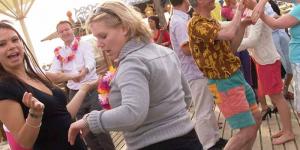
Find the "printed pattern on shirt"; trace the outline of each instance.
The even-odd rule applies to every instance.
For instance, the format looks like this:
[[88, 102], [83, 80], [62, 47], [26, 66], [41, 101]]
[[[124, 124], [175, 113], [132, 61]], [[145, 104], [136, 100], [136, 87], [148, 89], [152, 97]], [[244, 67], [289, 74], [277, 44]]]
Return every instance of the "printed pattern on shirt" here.
[[222, 79], [227, 78], [239, 69], [240, 65], [240, 61], [238, 57], [234, 55], [231, 49], [230, 45], [230, 41], [222, 40], [216, 40], [218, 33], [221, 29], [221, 25], [216, 21], [217, 20], [204, 18], [196, 14], [191, 20], [188, 25], [188, 30], [191, 52], [193, 57], [199, 69], [210, 79]]

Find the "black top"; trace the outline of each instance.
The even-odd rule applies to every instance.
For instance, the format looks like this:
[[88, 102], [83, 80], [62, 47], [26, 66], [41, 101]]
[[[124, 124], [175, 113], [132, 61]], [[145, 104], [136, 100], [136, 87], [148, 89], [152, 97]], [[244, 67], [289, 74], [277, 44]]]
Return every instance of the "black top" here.
[[74, 146], [70, 146], [67, 139], [68, 135], [68, 130], [72, 121], [71, 117], [66, 107], [67, 103], [67, 99], [62, 90], [55, 88], [51, 89], [53, 95], [50, 95], [35, 88], [27, 84], [22, 83], [10, 82], [6, 82], [2, 81], [4, 82], [0, 82], [0, 100], [9, 99], [13, 100], [17, 102], [21, 105], [25, 119], [27, 117], [29, 109], [22, 103], [22, 98], [25, 91], [33, 93], [31, 94], [45, 105], [44, 113], [42, 121], [42, 125], [37, 139], [34, 145], [34, 150], [86, 150], [85, 146], [83, 142], [78, 135], [76, 139]]

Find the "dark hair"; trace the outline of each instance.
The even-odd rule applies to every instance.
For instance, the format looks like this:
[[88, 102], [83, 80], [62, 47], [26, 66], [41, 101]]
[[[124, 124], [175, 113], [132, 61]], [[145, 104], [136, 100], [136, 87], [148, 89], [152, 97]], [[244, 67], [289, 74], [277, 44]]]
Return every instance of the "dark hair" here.
[[62, 24], [69, 24], [72, 29], [72, 25], [69, 21], [65, 20], [62, 20], [64, 21], [59, 21], [56, 26], [56, 30], [58, 31], [58, 27]]
[[190, 17], [193, 17], [194, 9], [192, 8], [191, 7], [187, 13]]
[[182, 4], [184, 1], [185, 0], [170, 0], [170, 2], [173, 6], [177, 6]]
[[157, 16], [149, 16], [148, 19], [149, 21], [149, 19], [154, 21], [155, 23], [155, 27], [158, 29], [160, 29], [160, 25], [158, 24], [160, 24], [159, 21], [159, 17]]
[[268, 1], [272, 8], [275, 13], [280, 16], [281, 15], [279, 6], [278, 6], [276, 2], [272, 0], [270, 0]]
[[[51, 88], [54, 86], [49, 79], [48, 79], [39, 66], [37, 62], [34, 58], [33, 55], [26, 44], [23, 39], [17, 31], [17, 30], [7, 23], [0, 21], [0, 29], [6, 29], [11, 30], [15, 32], [22, 43], [24, 47], [24, 66], [26, 74], [33, 79], [36, 79], [40, 81], [48, 87]], [[19, 83], [23, 84], [24, 87], [27, 87], [17, 76], [5, 70], [1, 63], [0, 65], [0, 80], [1, 82], [6, 81], [12, 82]]]

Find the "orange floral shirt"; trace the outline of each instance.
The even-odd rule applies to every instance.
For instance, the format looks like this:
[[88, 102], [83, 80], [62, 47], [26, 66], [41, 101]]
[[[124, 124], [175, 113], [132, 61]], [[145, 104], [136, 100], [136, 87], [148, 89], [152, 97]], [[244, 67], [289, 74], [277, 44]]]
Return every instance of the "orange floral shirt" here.
[[188, 27], [189, 41], [192, 55], [198, 67], [205, 75], [209, 79], [224, 79], [229, 77], [240, 68], [241, 63], [239, 57], [235, 56], [231, 49], [230, 41], [224, 40], [217, 40], [218, 33], [221, 29], [221, 25], [214, 19], [210, 19], [202, 17], [200, 15], [196, 15], [189, 21]]

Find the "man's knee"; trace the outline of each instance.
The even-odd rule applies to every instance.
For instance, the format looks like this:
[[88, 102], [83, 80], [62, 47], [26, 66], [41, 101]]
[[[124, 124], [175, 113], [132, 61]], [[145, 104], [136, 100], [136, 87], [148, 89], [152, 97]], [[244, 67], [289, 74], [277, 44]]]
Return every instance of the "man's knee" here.
[[240, 135], [241, 133], [243, 137], [247, 139], [252, 139], [256, 137], [257, 136], [257, 132], [259, 128], [260, 127], [256, 125], [258, 124], [254, 124], [254, 125], [243, 128], [240, 129]]

